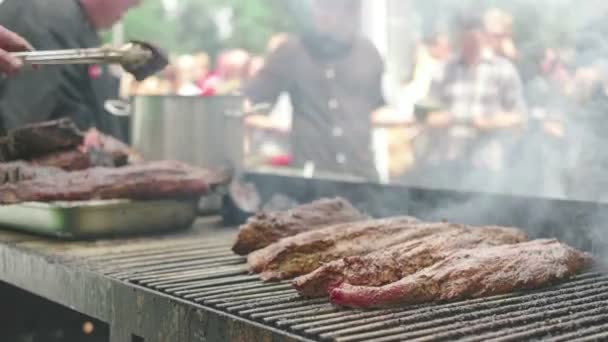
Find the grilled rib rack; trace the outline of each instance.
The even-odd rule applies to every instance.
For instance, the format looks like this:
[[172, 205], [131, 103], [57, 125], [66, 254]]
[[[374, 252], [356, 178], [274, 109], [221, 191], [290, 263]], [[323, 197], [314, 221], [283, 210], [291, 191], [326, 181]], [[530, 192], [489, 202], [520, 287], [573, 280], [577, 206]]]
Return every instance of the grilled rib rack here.
[[[255, 276], [247, 273], [244, 258], [234, 255], [230, 250], [233, 232], [195, 237], [155, 240], [85, 249], [69, 258], [67, 262], [133, 286], [176, 298], [190, 305], [220, 312], [230, 317], [240, 317], [259, 330], [271, 330], [287, 340], [320, 341], [394, 341], [409, 340], [432, 341], [483, 341], [487, 340], [510, 341], [542, 340], [555, 341], [590, 341], [608, 339], [608, 273], [594, 272], [581, 275], [568, 282], [541, 290], [452, 303], [423, 305], [384, 310], [361, 311], [337, 308], [328, 303], [326, 299], [301, 299], [288, 282], [276, 283], [263, 283]], [[231, 332], [231, 336], [247, 341], [252, 336]]]

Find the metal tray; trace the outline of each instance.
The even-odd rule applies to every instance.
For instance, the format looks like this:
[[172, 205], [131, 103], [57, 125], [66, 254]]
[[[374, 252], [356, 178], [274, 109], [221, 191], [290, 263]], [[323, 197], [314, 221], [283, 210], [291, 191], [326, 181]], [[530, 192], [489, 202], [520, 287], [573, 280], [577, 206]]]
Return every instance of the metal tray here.
[[188, 200], [165, 200], [143, 201], [117, 200], [102, 200], [98, 201], [40, 203], [36, 202], [5, 206], [0, 206], [0, 226], [17, 230], [49, 236], [70, 239], [82, 239], [166, 232], [190, 227], [196, 218], [198, 201]]

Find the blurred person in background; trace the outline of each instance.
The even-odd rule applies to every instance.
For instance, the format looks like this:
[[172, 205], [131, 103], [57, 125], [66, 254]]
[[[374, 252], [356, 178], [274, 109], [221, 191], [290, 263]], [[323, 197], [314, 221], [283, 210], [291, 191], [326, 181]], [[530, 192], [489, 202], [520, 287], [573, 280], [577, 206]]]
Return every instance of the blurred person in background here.
[[242, 86], [248, 74], [251, 56], [248, 52], [242, 49], [235, 49], [221, 52], [217, 59], [216, 70], [208, 74], [199, 84], [202, 90], [202, 95], [206, 96], [223, 95], [237, 92]]
[[250, 104], [267, 103], [274, 104], [283, 92], [289, 93], [293, 107], [293, 119], [290, 139], [294, 166], [316, 171], [349, 174], [367, 178], [377, 179], [371, 140], [371, 116], [373, 111], [385, 104], [382, 93], [383, 62], [377, 50], [372, 43], [359, 33], [360, 1], [352, 0], [312, 0], [291, 2], [294, 18], [299, 21], [300, 29], [279, 46], [268, 58], [263, 69], [243, 88]]
[[441, 110], [428, 114], [427, 125], [439, 131], [436, 143], [440, 144], [448, 161], [456, 161], [457, 173], [468, 173], [472, 164], [480, 169], [495, 172], [503, 169], [508, 157], [506, 151], [513, 135], [525, 122], [526, 108], [520, 76], [514, 65], [508, 60], [497, 55], [484, 53], [486, 37], [481, 19], [475, 15], [465, 14], [457, 17], [454, 23], [454, 29], [459, 39], [460, 52], [446, 65], [443, 79], [433, 85], [433, 97], [438, 103]]
[[[118, 99], [120, 80], [104, 65], [67, 65], [43, 67], [36, 71], [25, 70], [9, 81], [0, 79], [4, 99], [0, 102], [0, 132], [27, 124], [66, 117], [73, 119], [81, 129], [95, 128], [126, 141], [128, 137], [128, 120], [111, 115], [105, 108], [107, 100]], [[49, 50], [99, 47], [102, 43], [98, 31], [110, 29], [130, 8], [138, 4], [140, 0], [6, 0], [0, 4], [0, 23], [24, 37], [38, 50]]]
[[443, 76], [445, 66], [451, 55], [451, 45], [448, 35], [440, 33], [434, 33], [424, 38], [417, 50], [416, 62], [414, 68], [412, 81], [408, 86], [409, 93], [415, 98], [412, 99], [414, 103], [422, 100], [428, 96], [433, 82], [439, 81]]
[[13, 74], [23, 66], [23, 64], [21, 60], [10, 55], [10, 52], [15, 52], [28, 51], [32, 49], [31, 45], [27, 41], [17, 34], [0, 25], [0, 73], [7, 74]]
[[510, 60], [515, 61], [518, 57], [518, 52], [512, 37], [512, 33], [513, 19], [511, 15], [502, 10], [494, 8], [487, 11], [484, 16], [483, 19], [484, 28], [486, 33], [486, 41], [489, 48], [499, 56]]
[[195, 83], [198, 77], [197, 72], [198, 67], [196, 58], [191, 55], [183, 55], [178, 57], [176, 62], [177, 82], [177, 95], [184, 96], [198, 96], [202, 95], [202, 89]]
[[[261, 160], [266, 163], [276, 166], [288, 166], [290, 162], [289, 136], [293, 112], [289, 93], [283, 92], [279, 97], [269, 115], [256, 115], [248, 116], [245, 120], [247, 131], [249, 146], [248, 154], [255, 160]], [[266, 52], [266, 56], [270, 56], [284, 43], [289, 39], [289, 35], [285, 33], [279, 33], [272, 36], [267, 43]], [[255, 78], [265, 65], [265, 57], [258, 57], [251, 60], [248, 80]]]

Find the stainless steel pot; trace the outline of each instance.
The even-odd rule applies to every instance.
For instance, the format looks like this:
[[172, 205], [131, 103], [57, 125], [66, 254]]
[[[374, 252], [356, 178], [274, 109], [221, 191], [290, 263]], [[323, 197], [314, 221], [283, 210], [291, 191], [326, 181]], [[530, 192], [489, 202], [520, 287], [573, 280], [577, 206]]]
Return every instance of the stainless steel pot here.
[[137, 96], [134, 100], [131, 129], [132, 144], [148, 160], [161, 160], [168, 159], [181, 161], [203, 167], [211, 167], [221, 165], [229, 162], [238, 169], [242, 168], [244, 157], [244, 133], [242, 117], [229, 113], [237, 113], [242, 109], [243, 98], [238, 96], [194, 97], [172, 96]]

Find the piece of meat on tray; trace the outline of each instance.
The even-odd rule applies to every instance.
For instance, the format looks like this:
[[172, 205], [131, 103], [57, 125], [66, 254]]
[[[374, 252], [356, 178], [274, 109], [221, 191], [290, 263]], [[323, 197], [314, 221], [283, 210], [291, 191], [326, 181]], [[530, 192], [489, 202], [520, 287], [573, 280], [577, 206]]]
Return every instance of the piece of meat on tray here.
[[435, 234], [416, 239], [365, 255], [345, 258], [328, 263], [308, 274], [295, 279], [293, 285], [301, 295], [309, 297], [327, 296], [330, 290], [344, 282], [353, 285], [379, 286], [395, 282], [424, 268], [443, 260], [451, 254], [456, 251], [484, 246], [493, 246], [518, 243], [527, 241], [527, 234], [519, 229], [489, 226], [485, 227], [474, 227], [445, 223], [437, 223], [445, 226], [445, 230]]
[[445, 224], [422, 223], [413, 217], [398, 217], [389, 219], [371, 220], [336, 225], [286, 238], [263, 249], [257, 251], [249, 255], [248, 262], [251, 272], [260, 273], [264, 280], [280, 280], [298, 276], [309, 273], [326, 263], [349, 256], [362, 255], [443, 231], [447, 228]]
[[[98, 199], [134, 199], [139, 200], [173, 198], [197, 197], [207, 192], [211, 186], [222, 184], [229, 181], [228, 175], [221, 171], [210, 171], [189, 166], [182, 163], [170, 161], [163, 161], [127, 166], [120, 168], [95, 168], [73, 172], [66, 172], [53, 168], [37, 167], [29, 165], [22, 166], [18, 172], [25, 175], [32, 174], [36, 177], [21, 177], [18, 182], [3, 184], [0, 188], [0, 204], [13, 204], [34, 201], [44, 202], [61, 201], [76, 201]], [[46, 170], [40, 173], [36, 170]], [[45, 172], [52, 169], [54, 172]]]
[[117, 167], [144, 161], [135, 151], [125, 144], [110, 136], [101, 133], [95, 129], [91, 129], [85, 133], [79, 130], [72, 120], [65, 118], [57, 120], [28, 125], [9, 131], [6, 136], [0, 137], [0, 161], [4, 162], [21, 161], [26, 161], [34, 165], [58, 167], [68, 171], [81, 170], [96, 166]]
[[245, 224], [240, 227], [237, 239], [232, 249], [236, 254], [245, 255], [274, 243], [280, 239], [333, 224], [360, 221], [369, 219], [369, 216], [364, 215], [352, 206], [347, 200], [340, 198], [323, 199], [285, 211], [269, 212], [262, 212], [250, 218]]
[[442, 261], [393, 283], [379, 287], [354, 286], [344, 283], [330, 291], [330, 298], [333, 303], [344, 306], [362, 308], [388, 307], [398, 305], [448, 301], [504, 294], [519, 290], [534, 289], [572, 277], [592, 265], [594, 259], [588, 254], [580, 251], [554, 240], [537, 240], [518, 244], [489, 247], [483, 247], [457, 252]]
[[50, 121], [28, 125], [9, 131], [6, 136], [2, 137], [0, 140], [1, 161], [27, 160], [50, 153], [75, 148], [81, 144], [84, 136], [71, 119], [60, 119], [58, 120]]
[[90, 155], [77, 149], [55, 152], [54, 152], [28, 160], [29, 163], [34, 166], [43, 166], [54, 167], [69, 171], [74, 171], [83, 170], [94, 166], [91, 159]]
[[24, 162], [11, 162], [7, 163], [0, 163], [0, 186], [9, 183], [15, 183], [30, 180], [41, 177], [50, 177], [58, 175], [61, 175], [66, 172], [60, 168], [43, 166], [32, 166], [31, 164]]

